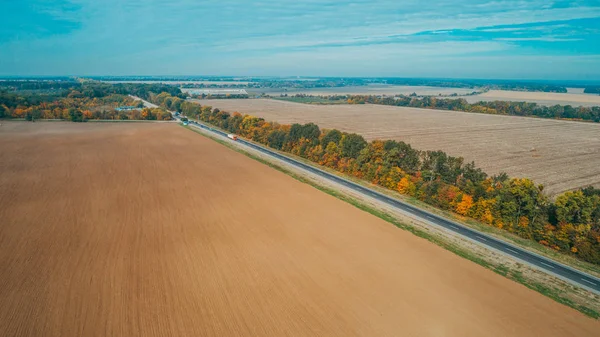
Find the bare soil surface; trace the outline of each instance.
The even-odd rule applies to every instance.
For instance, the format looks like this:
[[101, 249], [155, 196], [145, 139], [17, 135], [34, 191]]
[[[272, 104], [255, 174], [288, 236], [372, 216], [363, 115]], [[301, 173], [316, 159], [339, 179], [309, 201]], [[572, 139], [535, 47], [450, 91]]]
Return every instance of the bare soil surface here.
[[530, 178], [546, 187], [545, 191], [551, 195], [589, 185], [600, 187], [600, 124], [520, 117], [491, 115], [450, 111], [374, 105], [313, 105], [266, 99], [225, 99], [221, 100], [194, 100], [203, 105], [209, 105], [226, 111], [246, 113], [281, 123], [300, 123], [313, 122], [324, 128], [334, 128], [363, 135], [367, 139], [392, 139], [404, 141], [421, 150], [443, 150], [451, 155], [464, 157], [468, 161], [473, 161], [490, 175], [505, 172], [512, 176]]
[[463, 336], [597, 336], [600, 323], [447, 251], [266, 166], [173, 124], [131, 123], [78, 124], [74, 123], [25, 123], [11, 122], [0, 125], [0, 299], [0, 336]]
[[463, 97], [470, 103], [475, 103], [481, 101], [523, 101], [536, 103], [549, 106], [554, 105], [591, 106], [600, 106], [600, 95], [594, 94], [584, 94], [582, 89], [580, 90], [576, 90], [570, 89], [571, 92], [563, 93], [531, 92], [518, 91], [500, 90], [492, 90], [478, 95]]

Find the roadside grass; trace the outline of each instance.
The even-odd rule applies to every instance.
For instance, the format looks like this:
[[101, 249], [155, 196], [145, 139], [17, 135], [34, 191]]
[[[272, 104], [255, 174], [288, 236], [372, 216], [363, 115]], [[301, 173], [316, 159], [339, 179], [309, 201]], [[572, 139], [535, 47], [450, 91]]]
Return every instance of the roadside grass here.
[[544, 295], [554, 300], [559, 303], [566, 305], [592, 318], [596, 319], [600, 319], [600, 312], [581, 304], [576, 303], [570, 299], [562, 295], [563, 291], [559, 289], [549, 287], [537, 281], [529, 279], [524, 277], [521, 271], [511, 269], [504, 265], [488, 261], [476, 255], [472, 252], [464, 248], [450, 242], [440, 235], [434, 235], [413, 226], [404, 223], [398, 220], [395, 216], [371, 206], [355, 198], [334, 189], [324, 186], [293, 172], [288, 169], [249, 152], [241, 149], [230, 143], [189, 126], [183, 126], [183, 127], [210, 139], [233, 150], [285, 174], [301, 182], [309, 185], [317, 189], [352, 205], [357, 208], [392, 224], [401, 229], [408, 231], [417, 236], [435, 244], [455, 254], [478, 264], [500, 275], [504, 276]]

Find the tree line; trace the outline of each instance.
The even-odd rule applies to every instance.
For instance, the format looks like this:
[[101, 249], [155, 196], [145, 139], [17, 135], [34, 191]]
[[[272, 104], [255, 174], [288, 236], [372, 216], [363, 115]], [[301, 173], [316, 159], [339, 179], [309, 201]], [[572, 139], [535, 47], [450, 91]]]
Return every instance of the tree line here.
[[543, 187], [526, 178], [511, 178], [504, 174], [489, 176], [472, 162], [465, 162], [463, 158], [451, 156], [442, 151], [423, 151], [415, 149], [403, 142], [378, 140], [367, 142], [361, 135], [334, 130], [323, 130], [313, 123], [285, 125], [272, 122], [253, 116], [227, 112], [194, 103], [164, 93], [154, 96], [154, 102], [167, 108], [180, 111], [183, 115], [200, 120], [270, 147], [305, 158], [319, 164], [414, 198], [439, 208], [453, 212], [465, 218], [471, 218], [531, 240], [591, 263], [600, 264], [600, 190], [590, 187], [561, 194], [553, 201], [544, 194]]
[[[167, 87], [173, 94], [181, 94], [178, 88], [164, 85], [131, 85], [127, 84], [119, 85], [114, 85], [102, 83], [86, 83], [68, 82], [74, 85], [67, 90], [63, 90], [66, 82], [44, 82], [40, 84], [33, 82], [15, 83], [32, 88], [40, 88], [50, 91], [40, 92], [14, 91], [0, 90], [0, 118], [23, 118], [27, 120], [46, 119], [63, 119], [78, 122], [94, 119], [111, 120], [171, 120], [171, 113], [161, 108], [145, 108], [142, 102], [129, 96], [130, 94], [139, 96], [148, 99], [153, 95], [153, 91], [160, 92]], [[122, 110], [118, 107], [127, 107]]]
[[383, 78], [386, 84], [416, 86], [427, 86], [465, 88], [479, 88], [487, 90], [493, 89], [496, 90], [512, 90], [521, 91], [544, 92], [566, 93], [567, 89], [564, 85], [538, 82], [534, 82], [507, 80], [459, 79], [430, 79], [408, 78]]
[[447, 99], [428, 96], [422, 98], [402, 95], [394, 97], [386, 97], [370, 95], [352, 95], [347, 98], [348, 104], [376, 104], [396, 106], [424, 108], [492, 114], [546, 118], [577, 120], [596, 122], [600, 122], [600, 106], [591, 107], [564, 105], [545, 106], [534, 103], [526, 102], [494, 101], [487, 102], [483, 101], [475, 103], [468, 103], [464, 98], [456, 99]]

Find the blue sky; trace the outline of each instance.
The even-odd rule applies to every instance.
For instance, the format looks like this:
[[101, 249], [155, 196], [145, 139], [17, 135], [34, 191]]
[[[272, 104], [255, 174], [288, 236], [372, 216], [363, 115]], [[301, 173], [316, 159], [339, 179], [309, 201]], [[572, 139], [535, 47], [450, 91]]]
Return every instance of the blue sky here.
[[552, 79], [596, 80], [600, 78], [600, 1], [551, 1], [423, 0], [291, 1], [182, 0], [178, 1], [148, 0], [0, 0], [0, 12], [4, 14], [0, 23], [0, 75], [136, 75], [363, 76]]

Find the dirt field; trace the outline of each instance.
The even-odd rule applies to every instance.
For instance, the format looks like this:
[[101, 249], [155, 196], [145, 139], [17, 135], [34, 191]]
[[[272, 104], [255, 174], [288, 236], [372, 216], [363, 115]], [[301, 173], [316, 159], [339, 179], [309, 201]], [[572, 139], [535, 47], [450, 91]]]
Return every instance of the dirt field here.
[[0, 125], [0, 299], [0, 334], [4, 336], [490, 336], [596, 336], [600, 323], [395, 227], [334, 198], [207, 139], [172, 124], [130, 123], [12, 123]]
[[600, 106], [600, 95], [584, 94], [582, 90], [571, 90], [572, 93], [556, 93], [534, 92], [511, 91], [503, 90], [490, 90], [490, 91], [477, 95], [464, 97], [468, 102], [473, 103], [481, 101], [494, 101], [498, 100], [503, 101], [521, 101], [534, 102], [543, 105], [554, 105], [558, 104], [562, 105], [583, 106]]
[[404, 141], [419, 149], [443, 150], [450, 154], [472, 160], [491, 175], [504, 171], [514, 177], [527, 177], [545, 185], [547, 193], [552, 194], [589, 185], [600, 186], [600, 125], [596, 124], [507, 116], [502, 116], [424, 109], [371, 105], [331, 105], [323, 106], [264, 99], [246, 100], [199, 100], [198, 102], [232, 112], [237, 111], [251, 114], [282, 123], [297, 123], [314, 122], [323, 128], [335, 128], [346, 131], [359, 133], [369, 140], [378, 139], [394, 139]]

